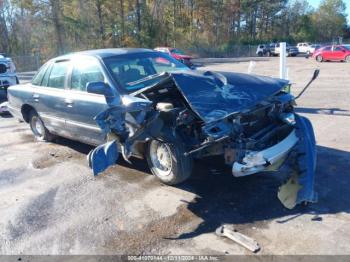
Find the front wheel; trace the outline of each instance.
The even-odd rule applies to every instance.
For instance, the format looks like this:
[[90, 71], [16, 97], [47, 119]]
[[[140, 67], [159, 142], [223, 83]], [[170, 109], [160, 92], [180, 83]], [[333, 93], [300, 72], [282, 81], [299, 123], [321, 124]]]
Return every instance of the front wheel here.
[[152, 173], [159, 179], [164, 183], [170, 185], [175, 185], [183, 182], [190, 177], [192, 170], [192, 158], [184, 155], [185, 151], [184, 143], [180, 142], [173, 144], [162, 142], [155, 140], [151, 140], [147, 146], [146, 156], [148, 164]]
[[317, 55], [316, 58], [316, 59], [318, 62], [322, 62], [323, 61], [323, 57], [321, 55]]
[[54, 136], [48, 131], [44, 125], [44, 124], [39, 116], [36, 111], [32, 110], [29, 114], [29, 121], [30, 127], [36, 139], [40, 141], [52, 141], [54, 138]]

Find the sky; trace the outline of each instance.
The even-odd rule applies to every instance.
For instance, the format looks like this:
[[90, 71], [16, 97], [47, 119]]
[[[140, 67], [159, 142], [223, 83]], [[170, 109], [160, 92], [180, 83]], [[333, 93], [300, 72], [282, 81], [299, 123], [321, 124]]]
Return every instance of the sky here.
[[[346, 4], [347, 10], [346, 9], [347, 15], [348, 13], [347, 20], [348, 24], [350, 24], [350, 2], [349, 0], [345, 0], [345, 1], [343, 0], [345, 4]], [[321, 1], [322, 0], [307, 0], [310, 5], [315, 8], [317, 8], [319, 5]]]

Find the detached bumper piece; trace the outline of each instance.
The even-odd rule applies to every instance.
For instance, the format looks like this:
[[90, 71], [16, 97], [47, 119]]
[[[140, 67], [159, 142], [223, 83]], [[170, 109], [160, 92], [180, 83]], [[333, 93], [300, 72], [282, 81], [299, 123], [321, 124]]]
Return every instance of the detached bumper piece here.
[[314, 184], [316, 164], [316, 143], [313, 128], [310, 121], [306, 118], [295, 114], [295, 129], [283, 140], [279, 143], [271, 147], [259, 152], [253, 151], [246, 155], [241, 163], [235, 161], [231, 170], [235, 177], [247, 176], [258, 172], [271, 170], [271, 167], [282, 165], [287, 158], [289, 159], [289, 155], [293, 157], [291, 160], [291, 168], [289, 178], [279, 189], [278, 198], [286, 208], [291, 209], [301, 203], [317, 202], [317, 194], [314, 190]]
[[279, 199], [286, 208], [290, 209], [294, 208], [297, 204], [304, 203], [316, 203], [318, 198], [317, 194], [314, 190], [314, 184], [316, 165], [316, 160], [317, 156], [315, 136], [311, 122], [306, 118], [296, 114], [296, 133], [299, 139], [295, 149], [296, 149], [296, 154], [294, 166], [291, 176], [288, 181], [279, 188], [278, 197]]
[[102, 172], [110, 166], [115, 164], [118, 159], [119, 153], [117, 149], [117, 145], [115, 140], [110, 142], [106, 143], [99, 146], [90, 152], [87, 157], [89, 164], [89, 166], [93, 171], [94, 176], [96, 176], [101, 172]]
[[294, 129], [286, 138], [279, 143], [271, 147], [259, 152], [254, 151], [246, 155], [243, 159], [243, 163], [234, 162], [232, 169], [232, 172], [235, 177], [239, 177], [249, 175], [265, 170], [270, 166], [272, 166], [277, 163], [286, 158], [286, 157], [299, 140], [296, 135], [296, 131]]

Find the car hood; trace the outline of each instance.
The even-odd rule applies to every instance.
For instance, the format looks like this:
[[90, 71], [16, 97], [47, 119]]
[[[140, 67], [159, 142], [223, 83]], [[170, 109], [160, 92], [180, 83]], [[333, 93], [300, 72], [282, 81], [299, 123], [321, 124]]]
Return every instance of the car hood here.
[[210, 122], [222, 119], [232, 114], [248, 110], [282, 90], [290, 81], [285, 80], [261, 76], [252, 75], [237, 73], [190, 70], [186, 71], [172, 72], [171, 75], [176, 85], [193, 111], [205, 122]]

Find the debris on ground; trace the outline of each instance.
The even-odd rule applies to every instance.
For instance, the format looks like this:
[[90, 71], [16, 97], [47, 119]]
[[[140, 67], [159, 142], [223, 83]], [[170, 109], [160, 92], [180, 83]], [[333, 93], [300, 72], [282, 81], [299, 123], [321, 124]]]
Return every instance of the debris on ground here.
[[251, 251], [255, 253], [259, 251], [261, 249], [259, 243], [258, 245], [257, 241], [243, 234], [238, 232], [234, 229], [232, 225], [223, 225], [219, 227], [218, 227], [215, 232], [217, 236], [223, 237], [223, 236], [228, 238], [232, 240], [246, 248]]

